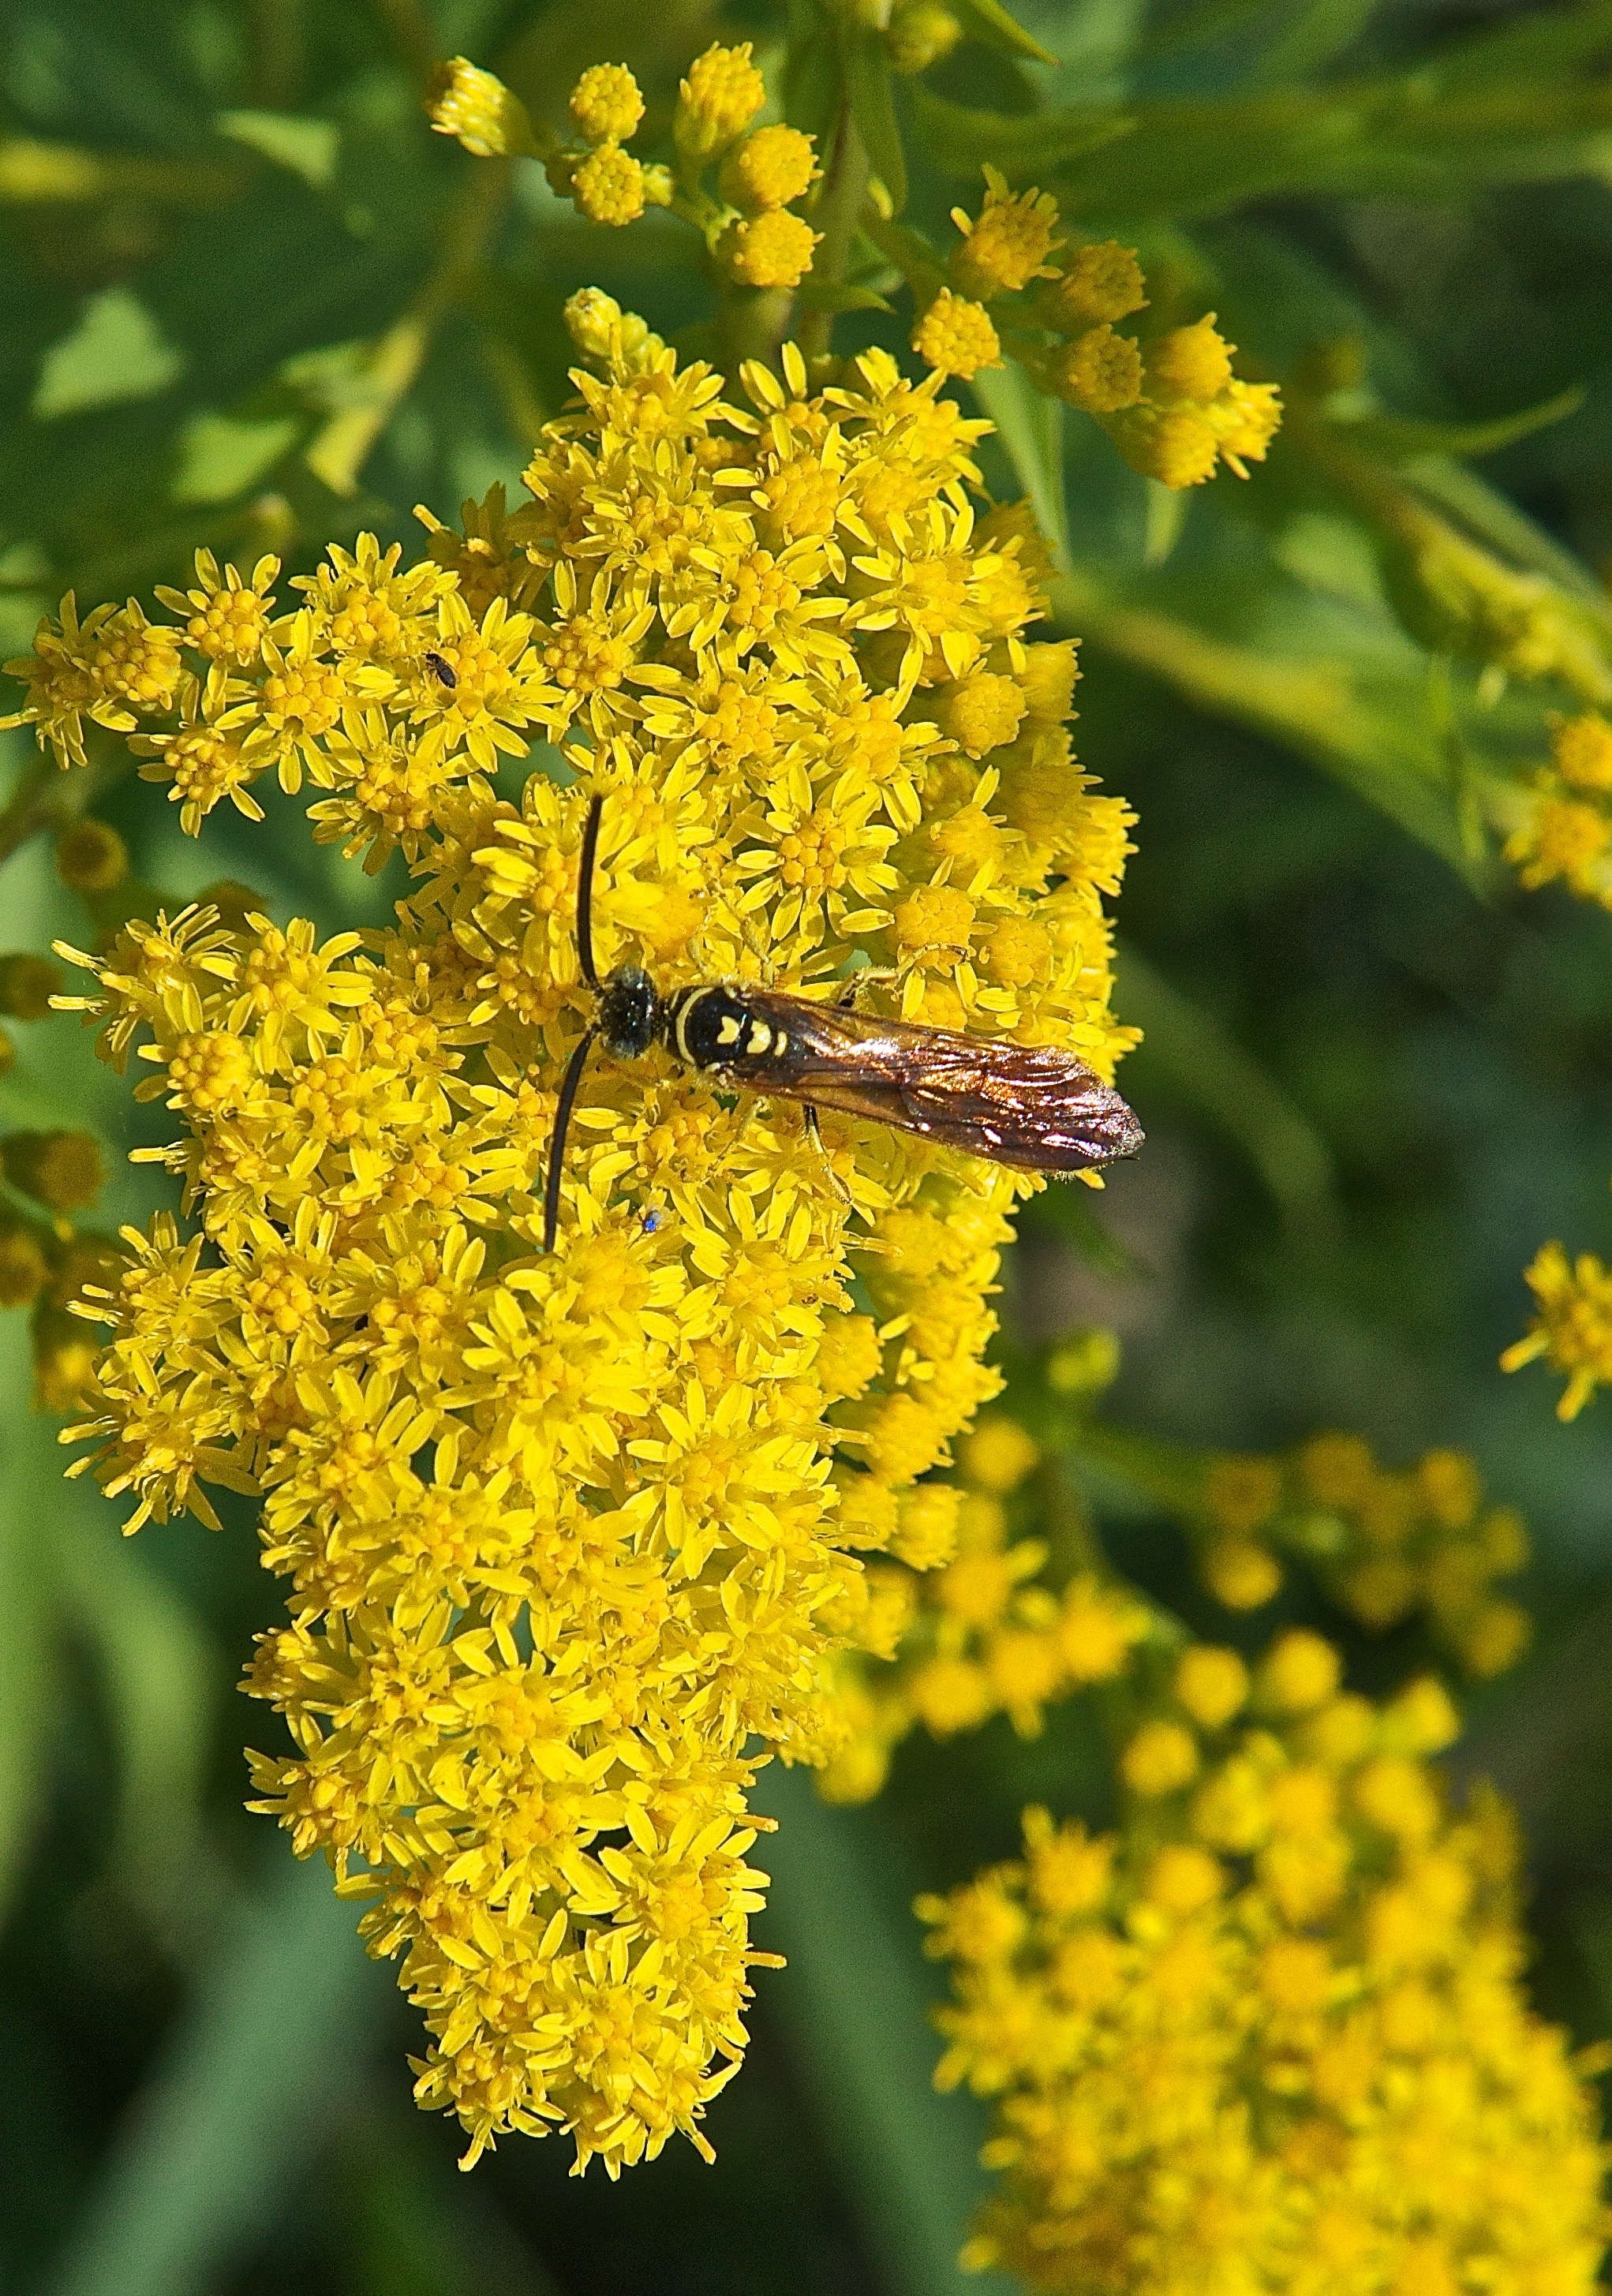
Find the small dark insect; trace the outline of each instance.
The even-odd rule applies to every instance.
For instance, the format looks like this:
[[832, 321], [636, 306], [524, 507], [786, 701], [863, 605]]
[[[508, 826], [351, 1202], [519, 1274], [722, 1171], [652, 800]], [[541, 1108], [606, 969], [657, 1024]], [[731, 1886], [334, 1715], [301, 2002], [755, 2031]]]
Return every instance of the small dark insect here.
[[587, 1057], [596, 1037], [615, 1058], [639, 1058], [659, 1040], [675, 1058], [722, 1082], [798, 1100], [814, 1133], [820, 1106], [881, 1122], [1013, 1168], [1064, 1174], [1102, 1166], [1136, 1152], [1144, 1136], [1125, 1101], [1073, 1054], [986, 1040], [903, 1021], [880, 1019], [747, 984], [711, 984], [660, 994], [642, 967], [623, 964], [601, 981], [593, 962], [591, 924], [593, 876], [602, 800], [593, 797], [580, 854], [576, 931], [582, 976], [598, 996], [597, 1017], [575, 1049], [562, 1080], [551, 1144], [544, 1196], [544, 1250], [555, 1245], [566, 1135]]
[[651, 1234], [657, 1233], [660, 1225], [660, 1214], [651, 1208], [642, 1214], [641, 1225], [643, 1232]]
[[425, 665], [443, 685], [451, 691], [456, 688], [457, 677], [454, 669], [443, 655], [434, 651], [427, 651], [423, 656]]

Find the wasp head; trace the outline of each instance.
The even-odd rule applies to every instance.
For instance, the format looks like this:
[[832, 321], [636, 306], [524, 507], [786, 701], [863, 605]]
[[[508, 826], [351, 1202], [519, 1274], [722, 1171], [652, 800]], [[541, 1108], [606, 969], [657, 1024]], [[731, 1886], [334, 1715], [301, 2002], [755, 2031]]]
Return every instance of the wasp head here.
[[600, 1036], [608, 1052], [618, 1058], [637, 1058], [648, 1051], [657, 1037], [661, 1001], [650, 977], [641, 967], [628, 964], [620, 967], [605, 979], [600, 989], [598, 1026]]

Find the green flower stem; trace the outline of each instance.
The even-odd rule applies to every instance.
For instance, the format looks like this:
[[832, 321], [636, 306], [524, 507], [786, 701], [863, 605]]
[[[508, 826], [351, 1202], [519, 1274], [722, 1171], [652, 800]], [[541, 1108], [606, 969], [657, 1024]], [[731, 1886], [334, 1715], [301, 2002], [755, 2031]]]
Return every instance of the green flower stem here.
[[[809, 275], [821, 285], [833, 289], [844, 283], [852, 243], [865, 206], [871, 168], [865, 146], [852, 117], [848, 98], [842, 97], [836, 125], [833, 154], [811, 220], [822, 236]], [[833, 312], [809, 308], [803, 312], [796, 334], [800, 348], [808, 359], [825, 357], [831, 349]]]

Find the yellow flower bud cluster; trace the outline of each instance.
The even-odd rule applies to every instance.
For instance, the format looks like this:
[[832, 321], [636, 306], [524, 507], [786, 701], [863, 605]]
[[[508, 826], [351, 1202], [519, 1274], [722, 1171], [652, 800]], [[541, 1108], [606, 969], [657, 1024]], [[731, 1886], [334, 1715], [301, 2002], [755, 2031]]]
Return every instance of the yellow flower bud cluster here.
[[[1020, 829], [999, 758], [1054, 731], [1073, 685], [1072, 649], [1030, 644], [1043, 562], [1022, 508], [986, 509], [971, 450], [986, 427], [874, 352], [817, 394], [797, 348], [743, 371], [744, 404], [595, 292], [567, 315], [587, 355], [576, 408], [543, 432], [516, 512], [494, 496], [415, 567], [363, 536], [277, 599], [271, 564], [248, 580], [204, 559], [162, 626], [129, 609], [44, 626], [22, 672], [37, 734], [70, 761], [98, 709], [127, 728], [192, 825], [266, 771], [314, 788], [313, 832], [354, 856], [401, 854], [413, 882], [386, 932], [276, 928], [246, 899], [127, 924], [90, 966], [102, 1054], [174, 1111], [175, 1142], [148, 1155], [183, 1182], [184, 1213], [128, 1233], [131, 1265], [94, 1302], [107, 1321], [93, 1470], [143, 1520], [213, 1513], [209, 1486], [257, 1498], [266, 1562], [285, 1579], [291, 1618], [262, 1639], [250, 1686], [284, 1716], [290, 1742], [257, 1762], [259, 1804], [336, 1869], [430, 2029], [418, 2096], [459, 2115], [475, 2152], [503, 2131], [562, 2128], [613, 2170], [688, 2134], [742, 2053], [758, 1874], [746, 1799], [761, 1756], [826, 1760], [848, 1731], [822, 1670], [842, 1640], [889, 1648], [904, 1602], [882, 1574], [945, 1567], [958, 1497], [927, 1482], [1000, 1380], [983, 1362], [1010, 1214], [1035, 1183], [904, 1134], [825, 1114], [826, 1168], [793, 1103], [725, 1095], [664, 1053], [587, 1070], [564, 1167], [560, 1246], [544, 1252], [542, 1194], [561, 1076], [595, 1011], [575, 945], [579, 849], [591, 797], [603, 800], [593, 924], [601, 968], [642, 961], [665, 988], [746, 976], [827, 998], [865, 969], [876, 1006], [1074, 1051], [1107, 1076], [1130, 1039], [1109, 1015], [1111, 890], [1129, 816], [1066, 770], [1055, 829]], [[999, 1432], [982, 1450], [980, 1500], [1013, 1472]], [[569, 785], [524, 765], [537, 736], [562, 749]]]
[[[960, 1447], [960, 1481], [921, 1483], [898, 1510], [889, 1548], [898, 1562], [880, 1566], [886, 1603], [874, 1619], [879, 1636], [853, 1629], [856, 1648], [839, 1661], [838, 1682], [848, 1739], [821, 1780], [825, 1798], [845, 1803], [866, 1800], [880, 1791], [896, 1746], [918, 1725], [941, 1739], [1005, 1713], [1021, 1736], [1038, 1733], [1046, 1704], [1126, 1671], [1133, 1647], [1147, 1632], [1150, 1614], [1134, 1597], [1084, 1571], [1068, 1576], [1057, 1589], [1047, 1584], [1049, 1553], [1045, 1541], [1012, 1536], [1013, 1494], [1026, 1489], [1040, 1459], [1036, 1446], [1019, 1423], [1001, 1414], [982, 1420]], [[918, 1286], [908, 1283], [904, 1297], [915, 1300]]]
[[963, 23], [953, 9], [944, 4], [944, 0], [895, 0], [883, 29], [884, 43], [893, 70], [904, 75], [914, 75], [945, 59], [963, 37]]
[[1145, 2296], [1258, 2289], [1287, 2296], [1591, 2295], [1608, 2231], [1591, 2076], [1606, 2068], [1607, 2051], [1570, 2057], [1562, 2034], [1530, 2012], [1521, 1980], [1525, 1947], [1512, 1911], [1517, 1848], [1510, 1813], [1486, 1787], [1454, 1811], [1426, 1757], [1451, 1742], [1459, 1720], [1436, 1682], [1416, 1682], [1384, 1706], [1339, 1690], [1338, 1654], [1316, 1636], [1289, 1633], [1250, 1671], [1234, 1652], [1191, 1646], [1120, 1760], [1133, 1796], [1118, 1833], [1099, 1836], [1034, 1808], [1024, 1816], [1024, 1855], [948, 1895], [919, 1899], [931, 1953], [952, 1963], [953, 2000], [937, 2017], [947, 2045], [937, 2078], [996, 2100], [985, 2161], [1001, 2177], [962, 2259], [975, 2269], [1001, 2265], [1047, 2296], [1100, 2287]]
[[1495, 1595], [1494, 1582], [1520, 1571], [1529, 1558], [1526, 1529], [1513, 1509], [1486, 1505], [1474, 1462], [1454, 1450], [1435, 1449], [1403, 1472], [1384, 1468], [1357, 1435], [1325, 1432], [1281, 1456], [1225, 1457], [1210, 1462], [1204, 1474], [1196, 1529], [1203, 1578], [1218, 1601], [1232, 1609], [1254, 1609], [1272, 1598], [1281, 1583], [1281, 1555], [1301, 1558], [1345, 1611], [1371, 1630], [1387, 1629], [1419, 1611], [1425, 1613], [1436, 1639], [1469, 1673], [1483, 1677], [1503, 1671], [1521, 1656], [1530, 1636], [1527, 1615], [1518, 1604]]
[[804, 196], [819, 174], [812, 136], [786, 125], [750, 126], [765, 102], [765, 86], [747, 43], [731, 50], [715, 45], [694, 62], [682, 85], [673, 132], [687, 187], [702, 199], [700, 177], [713, 161], [721, 161], [716, 180], [724, 206], [707, 220], [708, 239], [724, 276], [740, 286], [758, 291], [796, 288], [809, 270], [821, 236], [790, 207]]
[[1552, 721], [1550, 765], [1538, 768], [1523, 786], [1506, 790], [1496, 802], [1510, 829], [1502, 856], [1529, 890], [1559, 880], [1579, 897], [1612, 909], [1612, 724], [1597, 710]]
[[1223, 460], [1239, 477], [1248, 477], [1247, 463], [1263, 459], [1281, 421], [1280, 395], [1274, 384], [1251, 384], [1236, 378], [1231, 366], [1233, 348], [1218, 334], [1212, 314], [1192, 324], [1167, 331], [1143, 347], [1136, 396], [1110, 409], [1098, 409], [1123, 458], [1136, 471], [1175, 489], [1205, 482]]
[[991, 306], [1005, 296], [1025, 299], [1009, 308], [1010, 342], [1039, 387], [1100, 420], [1131, 467], [1175, 489], [1207, 481], [1222, 460], [1245, 478], [1248, 462], [1263, 459], [1281, 419], [1276, 386], [1243, 382], [1232, 371], [1232, 348], [1216, 332], [1213, 316], [1163, 333], [1143, 346], [1116, 325], [1146, 307], [1145, 282], [1135, 251], [1112, 241], [1068, 247], [1060, 238], [1057, 202], [1034, 189], [1013, 194], [998, 170], [986, 167], [986, 197], [978, 217], [953, 211], [961, 236], [947, 260], [945, 285], [930, 284], [911, 336], [913, 348], [932, 367], [966, 378], [1001, 362], [1002, 345]]
[[644, 104], [634, 77], [626, 66], [608, 62], [592, 66], [583, 72], [569, 97], [568, 111], [581, 140], [581, 146], [556, 146], [543, 153], [551, 186], [561, 195], [570, 198], [585, 218], [601, 225], [620, 228], [639, 219], [648, 206], [668, 206], [675, 193], [670, 169], [642, 161], [624, 148], [642, 120]]
[[1555, 1409], [1563, 1423], [1574, 1420], [1602, 1384], [1612, 1383], [1612, 1271], [1595, 1254], [1584, 1253], [1571, 1260], [1560, 1242], [1552, 1241], [1542, 1247], [1525, 1274], [1535, 1298], [1535, 1316], [1526, 1334], [1501, 1355], [1501, 1368], [1510, 1373], [1542, 1357], [1551, 1369], [1566, 1376], [1567, 1383]]

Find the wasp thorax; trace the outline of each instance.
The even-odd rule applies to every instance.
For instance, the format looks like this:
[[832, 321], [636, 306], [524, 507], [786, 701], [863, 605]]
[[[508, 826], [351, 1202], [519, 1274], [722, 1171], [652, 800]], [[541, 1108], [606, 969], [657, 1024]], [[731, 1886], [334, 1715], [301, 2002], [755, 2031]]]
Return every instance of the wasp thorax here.
[[640, 966], [624, 965], [607, 977], [600, 991], [598, 1031], [609, 1053], [620, 1058], [635, 1058], [648, 1052], [658, 1033], [660, 1000], [651, 978]]

